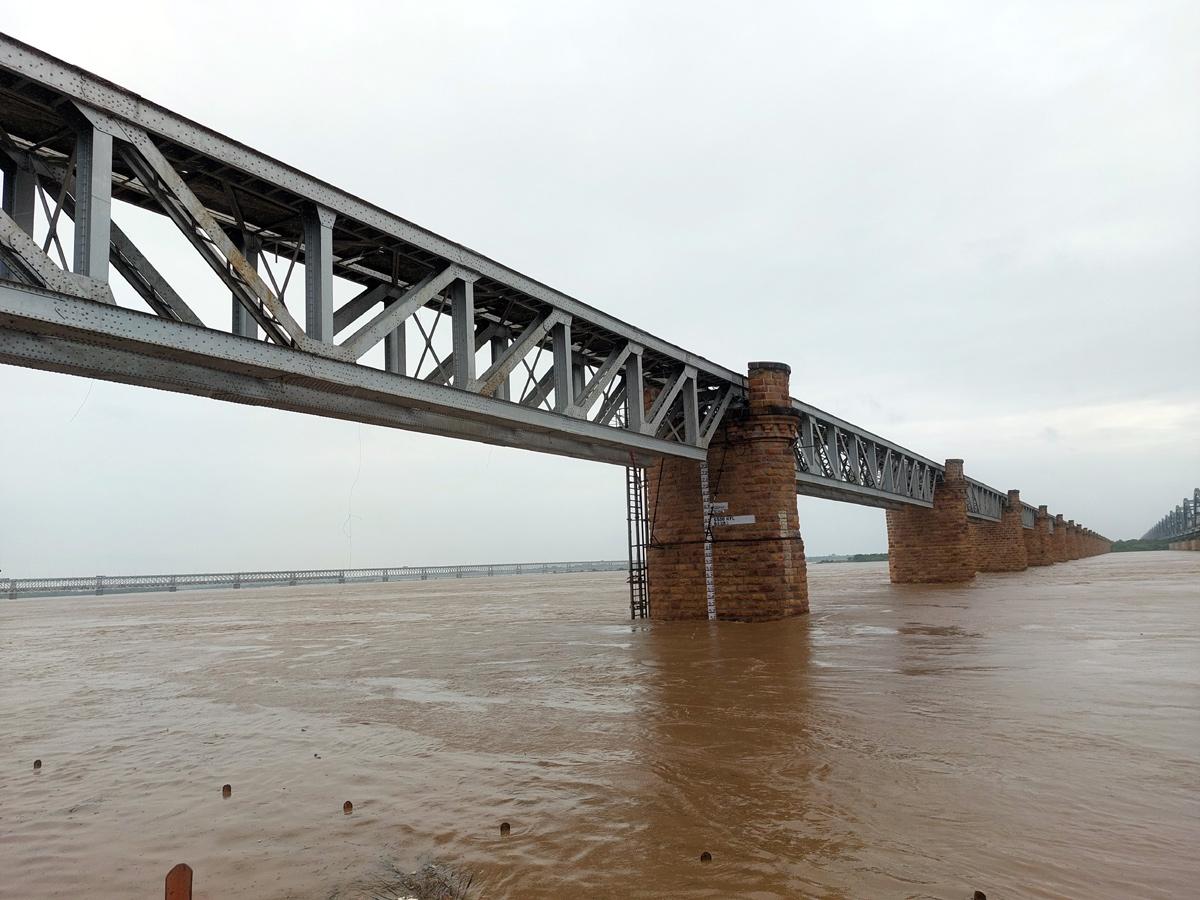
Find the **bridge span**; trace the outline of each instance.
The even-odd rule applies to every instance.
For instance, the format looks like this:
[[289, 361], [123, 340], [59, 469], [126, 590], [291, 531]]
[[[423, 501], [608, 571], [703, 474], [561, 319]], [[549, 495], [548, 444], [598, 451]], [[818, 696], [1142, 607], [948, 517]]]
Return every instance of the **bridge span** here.
[[1166, 540], [1171, 550], [1200, 550], [1200, 488], [1196, 488], [1191, 498], [1185, 497], [1180, 505], [1166, 515], [1143, 536], [1143, 540]]
[[[786, 364], [751, 363], [748, 376], [714, 363], [29, 45], [0, 34], [0, 167], [3, 171], [3, 211], [0, 215], [0, 362], [4, 363], [621, 465], [629, 469], [632, 610], [670, 617], [776, 618], [807, 610], [807, 587], [795, 496], [803, 494], [887, 509], [891, 576], [897, 582], [965, 581], [979, 571], [1007, 571], [1107, 551], [1106, 539], [1007, 492], [965, 476], [961, 459], [939, 463], [790, 396]], [[229, 320], [205, 323], [118, 223], [129, 206], [157, 213], [165, 229], [177, 229], [214, 274], [213, 287], [229, 296]], [[131, 288], [143, 309], [122, 306], [112, 288], [114, 275]], [[356, 287], [351, 300], [334, 303], [334, 278]]]

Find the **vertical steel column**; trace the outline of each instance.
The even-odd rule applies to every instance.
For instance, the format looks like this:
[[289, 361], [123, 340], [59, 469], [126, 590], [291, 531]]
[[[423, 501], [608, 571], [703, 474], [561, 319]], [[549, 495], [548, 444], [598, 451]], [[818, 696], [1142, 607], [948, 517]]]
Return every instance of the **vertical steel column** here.
[[395, 329], [387, 334], [384, 339], [384, 367], [385, 371], [402, 375], [406, 373], [406, 342], [405, 325], [402, 321]]
[[[236, 294], [232, 296], [232, 319], [231, 332], [235, 335], [255, 339], [259, 336], [257, 323], [239, 300]], [[259, 258], [261, 251], [261, 239], [256, 235], [243, 231], [237, 231], [232, 235], [235, 246], [242, 252], [250, 266], [257, 271]]]
[[826, 427], [826, 450], [832, 471], [832, 476], [835, 480], [842, 481], [844, 476], [838, 442], [838, 428], [830, 422]]
[[449, 286], [453, 334], [453, 386], [465, 390], [472, 390], [476, 381], [475, 358], [475, 335], [473, 281], [458, 279]]
[[823, 474], [818, 447], [819, 433], [815, 423], [811, 415], [806, 415], [803, 421], [802, 429], [801, 448], [810, 472], [818, 475]]
[[80, 125], [77, 136], [76, 176], [75, 195], [76, 204], [74, 250], [74, 272], [108, 282], [111, 221], [112, 155], [113, 150], [112, 137], [85, 123]]
[[626, 428], [639, 433], [644, 425], [645, 417], [643, 368], [642, 352], [638, 350], [630, 353], [625, 364], [626, 404]]
[[569, 320], [555, 324], [552, 330], [554, 390], [555, 397], [554, 410], [561, 413], [566, 411], [573, 401], [572, 352], [571, 324]]
[[[32, 236], [34, 229], [34, 215], [36, 196], [36, 182], [32, 173], [25, 171], [14, 163], [7, 162], [3, 168], [4, 179], [3, 192], [3, 209], [23, 231]], [[0, 277], [13, 277], [4, 264], [0, 261]]]
[[[506, 334], [501, 334], [490, 338], [490, 360], [493, 365], [500, 359], [510, 343], [510, 336]], [[506, 378], [496, 389], [492, 394], [494, 398], [506, 401], [510, 399], [510, 390], [509, 379]]]
[[33, 173], [28, 172], [13, 163], [4, 167], [3, 209], [26, 234], [33, 235], [36, 194], [36, 183]]
[[571, 368], [572, 374], [572, 402], [583, 394], [586, 383], [586, 371], [584, 365], [574, 361]]
[[306, 333], [312, 339], [324, 342], [332, 342], [334, 338], [333, 325], [333, 275], [332, 230], [336, 217], [334, 212], [315, 204], [306, 204], [302, 212], [305, 248], [306, 316]]
[[697, 381], [695, 377], [686, 379], [681, 392], [683, 405], [684, 433], [684, 443], [694, 446], [698, 445], [700, 440], [700, 433], [697, 388]]

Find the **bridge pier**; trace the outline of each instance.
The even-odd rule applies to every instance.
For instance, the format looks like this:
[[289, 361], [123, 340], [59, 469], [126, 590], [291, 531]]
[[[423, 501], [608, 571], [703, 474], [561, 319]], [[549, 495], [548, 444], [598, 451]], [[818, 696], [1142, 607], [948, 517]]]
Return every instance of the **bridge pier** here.
[[1066, 530], [1066, 552], [1068, 560], [1076, 560], [1081, 557], [1080, 546], [1079, 531], [1074, 520], [1068, 520]]
[[1028, 567], [1028, 563], [1023, 532], [1025, 531], [1022, 521], [1022, 508], [1018, 490], [1009, 490], [1008, 495], [1008, 505], [1003, 508], [1001, 522], [970, 521], [968, 527], [975, 553], [975, 567], [977, 572], [1010, 572], [1023, 571]]
[[967, 485], [961, 459], [948, 459], [945, 465], [945, 477], [934, 488], [933, 508], [907, 507], [886, 512], [889, 546], [889, 571], [892, 583], [949, 583], [970, 581], [975, 575], [975, 555], [967, 519]]
[[1038, 506], [1033, 529], [1024, 529], [1024, 537], [1028, 566], [1050, 566], [1054, 562], [1051, 546], [1051, 535], [1049, 529], [1049, 515], [1046, 505]]
[[1067, 534], [1067, 524], [1062, 514], [1056, 514], [1053, 523], [1053, 531], [1051, 535], [1051, 549], [1054, 563], [1068, 561]]
[[647, 470], [650, 540], [647, 555], [652, 617], [656, 619], [721, 619], [743, 621], [775, 620], [808, 612], [806, 567], [797, 514], [794, 446], [799, 418], [790, 405], [788, 365], [763, 362], [749, 364], [749, 408], [728, 411], [709, 445], [706, 463], [666, 457]]

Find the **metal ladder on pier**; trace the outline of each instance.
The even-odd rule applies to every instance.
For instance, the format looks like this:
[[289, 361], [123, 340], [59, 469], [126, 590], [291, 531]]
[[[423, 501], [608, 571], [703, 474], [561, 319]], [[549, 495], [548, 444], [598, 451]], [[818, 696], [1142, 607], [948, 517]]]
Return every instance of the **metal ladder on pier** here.
[[649, 541], [649, 524], [647, 514], [647, 502], [645, 470], [637, 467], [627, 467], [627, 509], [630, 601], [631, 619], [647, 618], [649, 614], [649, 586], [646, 557], [646, 551]]

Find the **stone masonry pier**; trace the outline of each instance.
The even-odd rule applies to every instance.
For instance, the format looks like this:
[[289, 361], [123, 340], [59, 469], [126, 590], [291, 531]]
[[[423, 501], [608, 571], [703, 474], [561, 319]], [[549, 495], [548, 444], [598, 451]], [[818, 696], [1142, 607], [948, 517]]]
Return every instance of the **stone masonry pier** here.
[[[797, 415], [790, 405], [789, 367], [781, 363], [752, 363], [749, 368], [748, 408], [729, 411], [710, 444], [706, 464], [666, 458], [648, 469], [647, 478], [651, 537], [647, 557], [654, 619], [708, 619], [710, 594], [716, 618], [744, 621], [773, 620], [808, 612], [806, 568], [796, 503], [794, 444], [797, 432]], [[705, 492], [711, 508], [705, 509]]]
[[[796, 447], [799, 415], [790, 402], [788, 365], [759, 361], [749, 365], [747, 406], [729, 409], [709, 445], [705, 462], [665, 457], [648, 468], [646, 477], [650, 539], [646, 554], [653, 619], [774, 620], [808, 612], [806, 565], [797, 512]], [[1111, 542], [1060, 515], [1052, 516], [1044, 506], [1026, 511], [1018, 490], [1009, 490], [997, 522], [968, 514], [968, 484], [962, 459], [949, 459], [934, 486], [932, 506], [914, 504], [886, 510], [890, 580], [896, 583], [963, 583], [972, 580], [977, 572], [1010, 573], [1108, 552]], [[651, 404], [656, 396], [648, 390], [645, 403]]]

